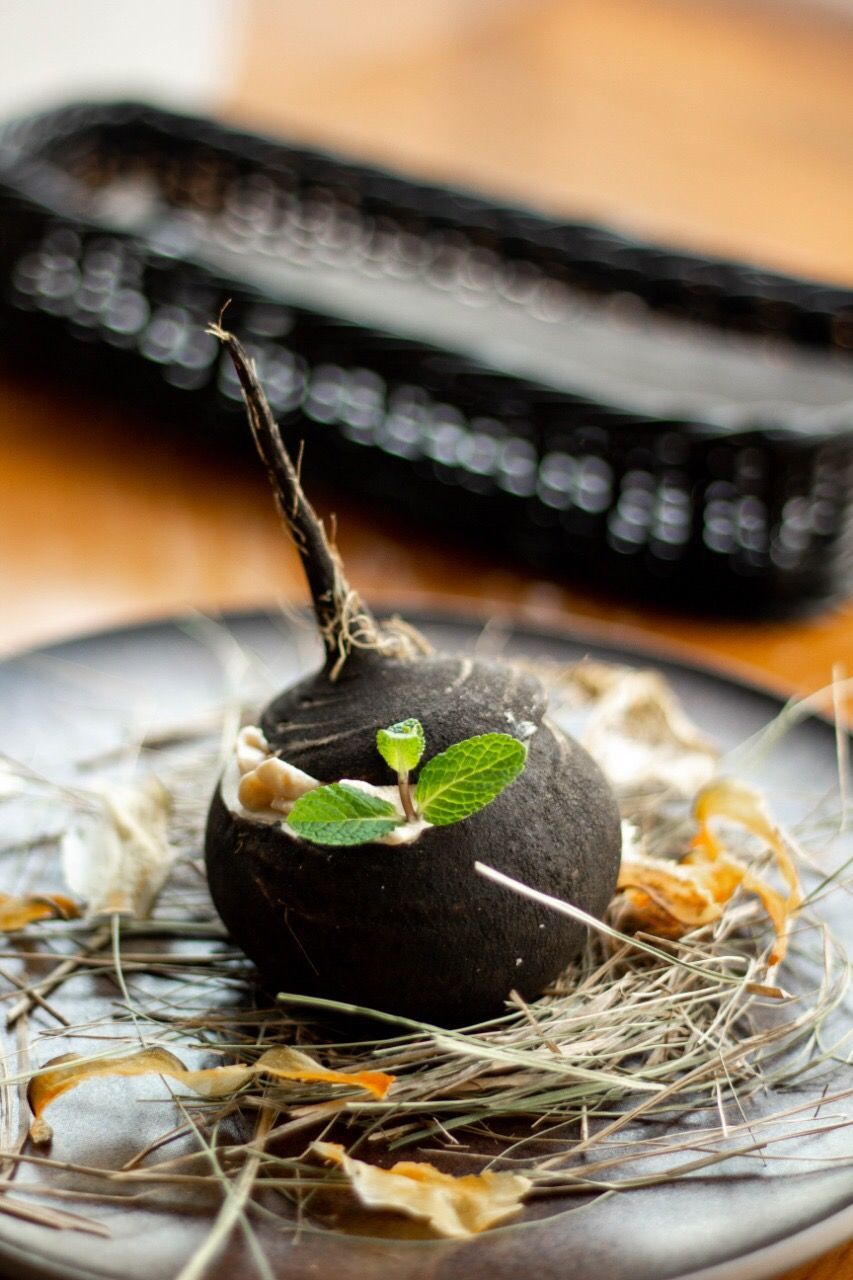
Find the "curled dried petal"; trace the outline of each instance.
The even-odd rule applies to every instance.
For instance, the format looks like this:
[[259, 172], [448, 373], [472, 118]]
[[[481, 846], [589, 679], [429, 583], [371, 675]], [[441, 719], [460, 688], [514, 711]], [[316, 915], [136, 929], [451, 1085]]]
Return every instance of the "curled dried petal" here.
[[487, 1171], [480, 1174], [456, 1177], [443, 1173], [427, 1162], [401, 1161], [386, 1170], [349, 1156], [340, 1144], [319, 1141], [312, 1144], [312, 1150], [326, 1160], [339, 1166], [346, 1175], [359, 1202], [368, 1209], [393, 1211], [427, 1223], [436, 1235], [453, 1238], [468, 1238], [520, 1213], [523, 1198], [532, 1185], [529, 1179], [512, 1173]]
[[[772, 970], [785, 957], [790, 923], [802, 901], [798, 874], [781, 833], [772, 821], [759, 793], [735, 780], [718, 779], [701, 789], [693, 806], [699, 827], [690, 851], [680, 863], [649, 856], [635, 845], [631, 845], [620, 869], [618, 887], [625, 892], [619, 926], [672, 938], [718, 919], [738, 888], [756, 894], [770, 918], [777, 936], [767, 963]], [[775, 854], [777, 866], [789, 890], [786, 897], [751, 871], [740, 859], [727, 851], [723, 842], [709, 827], [714, 818], [735, 822], [762, 840]]]
[[735, 822], [764, 842], [774, 854], [777, 868], [788, 889], [787, 895], [783, 897], [762, 879], [757, 877], [732, 856], [722, 859], [730, 871], [740, 872], [740, 882], [744, 888], [758, 896], [774, 925], [776, 940], [769, 959], [771, 969], [784, 960], [791, 923], [804, 900], [797, 871], [786, 841], [777, 825], [773, 822], [760, 793], [745, 784], [732, 779], [721, 778], [702, 789], [696, 799], [694, 810], [699, 826], [691, 859], [720, 859], [721, 842], [710, 830], [709, 824], [715, 818]]
[[51, 918], [66, 919], [77, 918], [80, 913], [77, 904], [67, 897], [59, 894], [45, 894], [16, 897], [0, 893], [0, 932], [12, 932], [23, 928], [30, 923]]
[[694, 928], [719, 918], [720, 910], [712, 894], [693, 868], [674, 862], [636, 853], [633, 858], [622, 862], [617, 883], [619, 889], [639, 891], [658, 904], [679, 923]]
[[43, 1112], [54, 1100], [83, 1082], [99, 1076], [133, 1076], [157, 1074], [175, 1079], [180, 1085], [205, 1098], [225, 1097], [241, 1088], [254, 1078], [264, 1076], [277, 1080], [300, 1082], [322, 1082], [359, 1087], [381, 1100], [387, 1093], [395, 1078], [382, 1072], [341, 1072], [326, 1068], [301, 1051], [285, 1046], [268, 1049], [254, 1064], [232, 1064], [197, 1070], [188, 1070], [174, 1054], [162, 1047], [156, 1046], [119, 1057], [85, 1060], [74, 1054], [63, 1055], [47, 1063], [47, 1069], [32, 1078], [28, 1088], [28, 1101], [34, 1117], [30, 1130], [31, 1139], [38, 1144], [49, 1142], [53, 1131], [43, 1118]]

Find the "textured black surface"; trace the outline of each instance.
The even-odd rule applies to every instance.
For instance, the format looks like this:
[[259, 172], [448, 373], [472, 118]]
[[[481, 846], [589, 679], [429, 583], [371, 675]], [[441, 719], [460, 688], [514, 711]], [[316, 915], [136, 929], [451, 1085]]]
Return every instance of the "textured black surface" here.
[[386, 785], [393, 780], [375, 745], [376, 729], [414, 715], [424, 724], [428, 757], [465, 738], [494, 731], [524, 737], [525, 726], [535, 727], [524, 774], [488, 807], [457, 825], [429, 829], [412, 845], [328, 849], [291, 838], [279, 827], [231, 812], [216, 793], [205, 839], [212, 897], [231, 932], [276, 988], [317, 995], [443, 1025], [467, 1025], [498, 1014], [513, 987], [530, 999], [556, 978], [584, 942], [584, 927], [486, 882], [473, 870], [477, 859], [599, 916], [613, 897], [621, 845], [618, 807], [598, 767], [573, 740], [543, 719], [547, 695], [537, 679], [509, 665], [436, 656], [404, 664], [356, 650], [334, 684], [321, 672], [278, 697], [261, 717], [269, 742], [282, 758], [325, 782], [349, 777]]

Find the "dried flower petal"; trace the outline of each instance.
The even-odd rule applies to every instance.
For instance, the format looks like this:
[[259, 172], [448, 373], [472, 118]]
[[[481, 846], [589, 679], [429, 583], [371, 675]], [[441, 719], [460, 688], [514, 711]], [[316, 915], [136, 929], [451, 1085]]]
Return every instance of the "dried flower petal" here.
[[633, 883], [624, 887], [623, 893], [614, 917], [614, 924], [622, 933], [631, 934], [640, 932], [660, 938], [678, 939], [688, 930], [687, 926], [668, 911], [662, 901], [639, 889]]
[[268, 1049], [254, 1064], [234, 1064], [189, 1071], [176, 1056], [164, 1048], [156, 1046], [119, 1057], [87, 1060], [73, 1054], [63, 1055], [47, 1064], [47, 1069], [31, 1079], [28, 1089], [28, 1101], [34, 1117], [30, 1130], [31, 1139], [38, 1145], [50, 1141], [53, 1131], [43, 1118], [45, 1108], [58, 1097], [89, 1079], [100, 1076], [137, 1076], [151, 1073], [169, 1077], [204, 1098], [224, 1097], [238, 1090], [254, 1078], [264, 1075], [279, 1080], [305, 1082], [318, 1081], [359, 1087], [381, 1099], [385, 1096], [394, 1080], [393, 1076], [373, 1071], [346, 1073], [325, 1068], [306, 1054], [286, 1046]]
[[713, 777], [717, 763], [717, 751], [689, 719], [665, 680], [657, 672], [620, 670], [618, 677], [603, 686], [604, 690], [591, 714], [583, 736], [583, 743], [600, 765], [613, 786], [622, 791], [663, 787], [681, 796], [691, 796]]
[[699, 868], [635, 852], [632, 859], [622, 861], [616, 888], [628, 891], [640, 891], [646, 897], [663, 908], [679, 924], [694, 928], [719, 918], [721, 910], [713, 894], [703, 881]]
[[443, 1173], [427, 1162], [400, 1161], [386, 1170], [349, 1156], [339, 1143], [316, 1142], [311, 1145], [314, 1152], [343, 1169], [360, 1203], [368, 1209], [389, 1210], [426, 1222], [438, 1236], [467, 1239], [519, 1213], [523, 1198], [532, 1185], [529, 1179], [512, 1173], [487, 1171], [481, 1174], [456, 1177]]
[[764, 841], [774, 853], [779, 870], [789, 888], [789, 898], [796, 898], [796, 906], [801, 900], [801, 888], [796, 870], [784, 838], [778, 827], [772, 822], [761, 794], [749, 786], [731, 779], [721, 778], [703, 788], [695, 800], [694, 814], [700, 826], [694, 844], [702, 845], [709, 854], [720, 846], [709, 830], [708, 823], [714, 818], [722, 818], [739, 824]]
[[169, 873], [177, 852], [168, 842], [167, 825], [172, 803], [170, 794], [156, 777], [151, 776], [136, 785], [103, 784], [91, 792], [100, 803], [99, 812], [82, 814], [63, 836], [62, 857], [66, 880], [73, 892], [86, 901], [90, 917], [119, 914], [143, 917], [148, 914]]
[[80, 913], [76, 904], [70, 898], [57, 894], [32, 895], [21, 898], [0, 894], [0, 932], [12, 932], [23, 928], [30, 923], [51, 918], [70, 919], [78, 917]]
[[[790, 922], [802, 902], [798, 876], [782, 835], [770, 818], [760, 794], [743, 784], [723, 778], [701, 790], [693, 807], [699, 826], [690, 851], [680, 863], [652, 857], [632, 843], [621, 864], [617, 887], [625, 892], [623, 907], [619, 919], [620, 927], [643, 930], [672, 938], [720, 918], [727, 903], [739, 887], [758, 896], [774, 927], [776, 938], [768, 963], [772, 970], [785, 956]], [[727, 819], [746, 828], [765, 842], [775, 853], [777, 864], [789, 890], [787, 898], [752, 872], [741, 860], [726, 851], [721, 841], [708, 827], [713, 818]]]
[[803, 900], [799, 878], [787, 844], [779, 828], [773, 823], [761, 794], [749, 786], [732, 779], [718, 779], [700, 792], [693, 808], [699, 827], [688, 861], [699, 863], [721, 859], [721, 842], [710, 830], [709, 823], [715, 818], [736, 822], [764, 842], [774, 853], [777, 867], [788, 889], [785, 897], [754, 875], [732, 856], [724, 856], [722, 860], [730, 875], [741, 872], [740, 882], [744, 888], [758, 896], [774, 925], [777, 939], [769, 960], [771, 969], [781, 962], [786, 953], [790, 925]]

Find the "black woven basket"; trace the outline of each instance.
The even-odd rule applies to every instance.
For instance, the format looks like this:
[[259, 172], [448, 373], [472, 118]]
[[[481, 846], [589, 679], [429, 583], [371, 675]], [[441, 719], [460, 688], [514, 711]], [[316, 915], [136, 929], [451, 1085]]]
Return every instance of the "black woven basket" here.
[[407, 511], [410, 520], [453, 528], [513, 551], [546, 572], [582, 575], [602, 586], [716, 611], [778, 612], [849, 593], [853, 568], [853, 293], [639, 243], [611, 230], [563, 222], [285, 143], [135, 104], [73, 106], [9, 124], [0, 133], [0, 321], [3, 359], [37, 364], [225, 437], [243, 435], [238, 390], [217, 343], [203, 331], [229, 297], [228, 323], [250, 346], [285, 431], [341, 483]]

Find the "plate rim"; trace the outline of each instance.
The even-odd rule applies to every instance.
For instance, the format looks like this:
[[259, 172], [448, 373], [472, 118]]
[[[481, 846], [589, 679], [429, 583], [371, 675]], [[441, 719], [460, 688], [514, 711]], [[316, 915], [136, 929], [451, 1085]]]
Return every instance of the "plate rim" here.
[[[691, 646], [660, 635], [651, 635], [631, 624], [572, 614], [565, 618], [548, 610], [532, 614], [522, 606], [501, 603], [494, 611], [479, 607], [479, 601], [466, 608], [465, 601], [439, 596], [434, 608], [424, 599], [396, 601], [392, 596], [371, 606], [380, 621], [398, 616], [425, 626], [499, 624], [514, 632], [550, 639], [580, 642], [624, 651], [651, 662], [660, 661], [689, 673], [698, 673], [764, 696], [782, 705], [793, 699], [811, 697], [815, 693], [799, 695], [795, 689], [730, 656], [694, 652]], [[189, 605], [185, 611], [152, 614], [121, 623], [86, 628], [0, 652], [0, 668], [21, 660], [43, 656], [91, 640], [102, 640], [170, 626], [180, 629], [198, 616], [227, 626], [231, 621], [313, 618], [310, 604], [285, 601], [236, 607], [197, 609]], [[829, 711], [814, 705], [808, 715], [835, 730], [835, 721]], [[853, 739], [853, 725], [846, 731]]]
[[[404, 606], [406, 617], [423, 626], [470, 626], [495, 620], [505, 624], [509, 633], [616, 649], [650, 662], [658, 661], [676, 668], [724, 682], [784, 706], [787, 695], [770, 681], [766, 682], [737, 663], [715, 662], [711, 656], [694, 656], [680, 646], [657, 640], [626, 625], [574, 617], [564, 620], [526, 616], [523, 610], [501, 608], [493, 613], [479, 608], [453, 608], [443, 601], [436, 609], [423, 602]], [[733, 1258], [673, 1276], [670, 1280], [773, 1280], [853, 1239], [853, 1203], [791, 1234]], [[28, 659], [51, 655], [62, 649], [92, 641], [104, 641], [170, 627], [180, 631], [197, 611], [160, 614], [119, 624], [93, 628], [0, 654], [0, 669]], [[113, 1280], [108, 1272], [68, 1265], [60, 1273], [43, 1255], [5, 1238], [0, 1228], [0, 1261], [14, 1263], [23, 1280]], [[277, 616], [287, 617], [279, 605], [201, 611], [208, 617], [225, 626], [235, 623], [270, 622]], [[829, 713], [814, 706], [809, 716], [834, 730], [836, 724]], [[383, 601], [377, 611], [384, 616], [398, 611]], [[310, 618], [309, 605], [295, 611]]]

